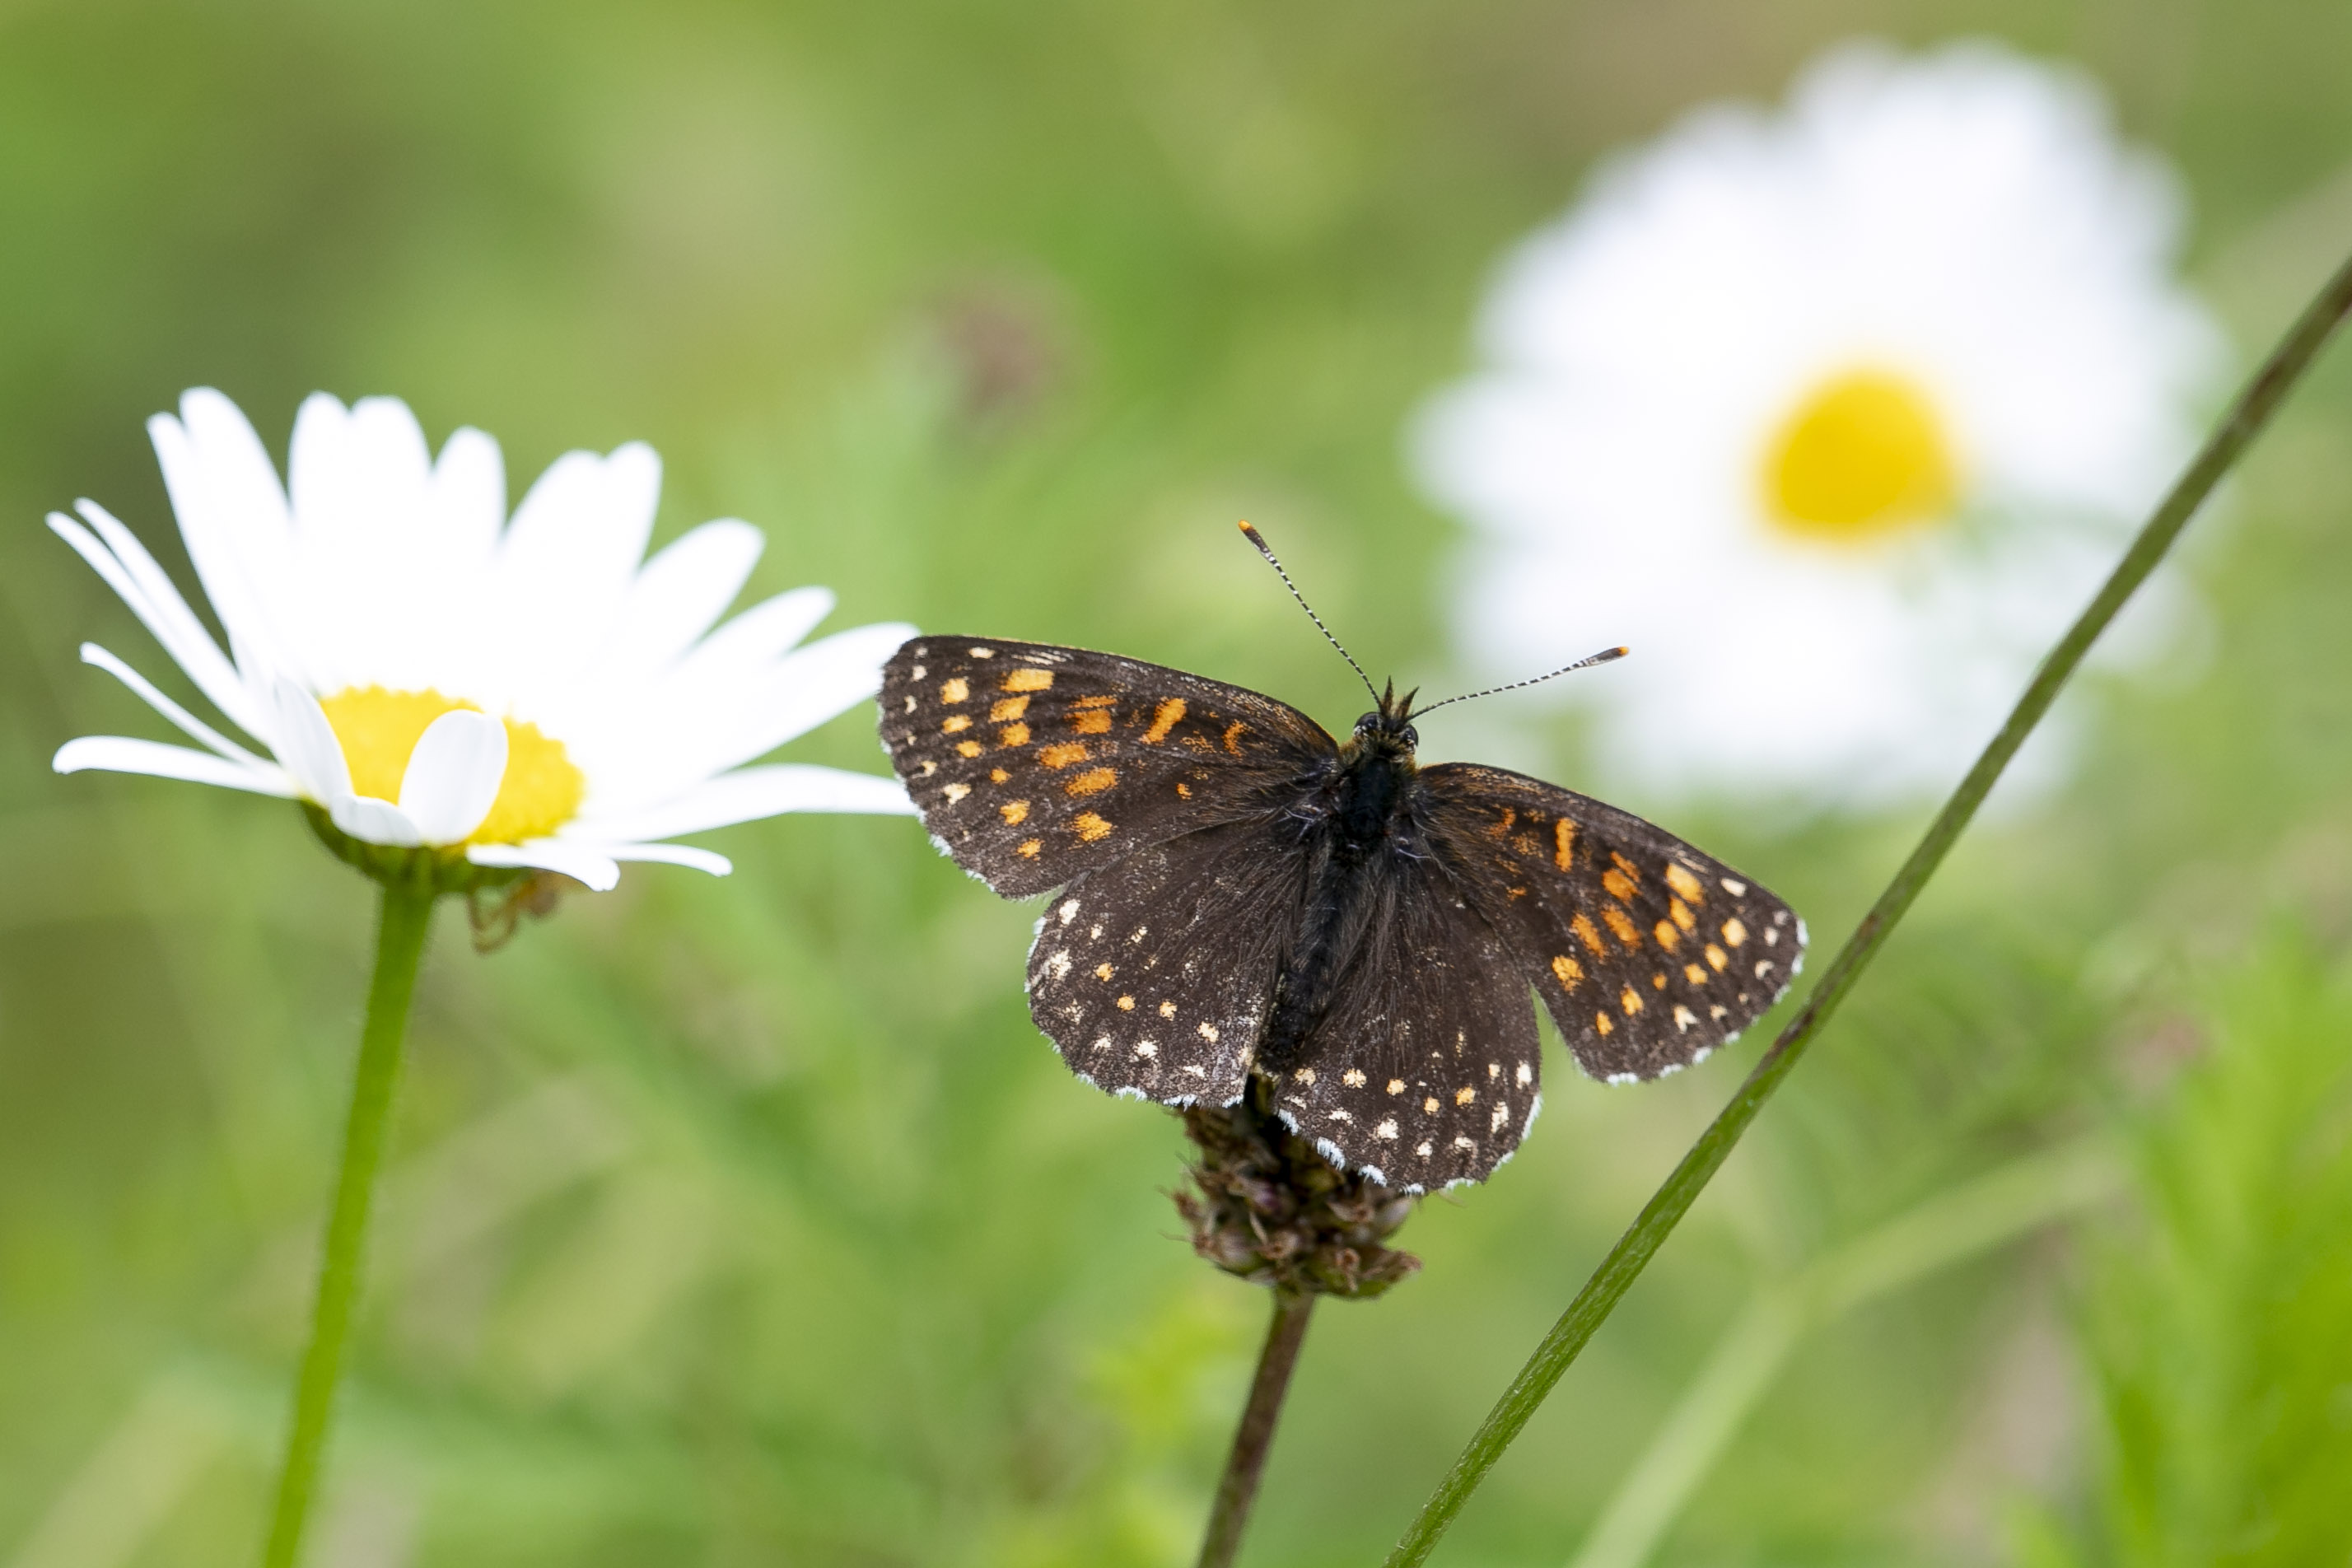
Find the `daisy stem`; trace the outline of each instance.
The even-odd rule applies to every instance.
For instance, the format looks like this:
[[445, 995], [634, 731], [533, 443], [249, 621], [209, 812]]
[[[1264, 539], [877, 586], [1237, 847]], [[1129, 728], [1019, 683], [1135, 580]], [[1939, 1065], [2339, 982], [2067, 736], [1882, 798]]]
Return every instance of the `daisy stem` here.
[[2166, 554], [2186, 525], [2263, 428], [2352, 307], [2352, 260], [2347, 260], [2326, 282], [2262, 365], [2082, 614], [2044, 659], [2011, 713], [1755, 1069], [1644, 1207], [1528, 1360], [1385, 1562], [1385, 1568], [1406, 1568], [1424, 1562], [1460, 1510], [1677, 1225], [1756, 1117], [1875, 957], [2000, 775], [2099, 636]]
[[299, 1371], [293, 1415], [266, 1554], [265, 1568], [294, 1568], [305, 1522], [316, 1487], [358, 1287], [374, 1181], [381, 1163], [405, 1026], [436, 898], [432, 889], [387, 880], [383, 886], [375, 958], [333, 1205], [329, 1221], [310, 1341]]
[[1273, 1311], [1251, 1391], [1236, 1430], [1228, 1461], [1217, 1491], [1198, 1562], [1198, 1568], [1228, 1568], [1236, 1556], [1256, 1494], [1287, 1386], [1300, 1350], [1316, 1298], [1312, 1293], [1274, 1290]]

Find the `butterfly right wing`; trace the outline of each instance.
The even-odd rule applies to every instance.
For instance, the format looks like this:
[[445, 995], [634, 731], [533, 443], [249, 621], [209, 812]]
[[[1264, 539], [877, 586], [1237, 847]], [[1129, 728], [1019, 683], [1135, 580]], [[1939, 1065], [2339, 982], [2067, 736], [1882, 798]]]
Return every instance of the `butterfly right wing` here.
[[1696, 1062], [1739, 1034], [1784, 994], [1802, 962], [1805, 925], [1783, 901], [1757, 883], [1639, 816], [1526, 775], [1476, 764], [1444, 763], [1422, 770], [1428, 832], [1471, 902], [1514, 947], [1525, 978], [1541, 994], [1580, 1068], [1606, 1082], [1647, 1079]]
[[908, 640], [887, 664], [879, 700], [882, 741], [937, 843], [961, 865], [1008, 899], [1042, 893], [1150, 845], [1218, 824], [1251, 818], [1337, 756], [1334, 740], [1307, 716], [1270, 698], [1167, 668], [1089, 650], [969, 637], [927, 636]]

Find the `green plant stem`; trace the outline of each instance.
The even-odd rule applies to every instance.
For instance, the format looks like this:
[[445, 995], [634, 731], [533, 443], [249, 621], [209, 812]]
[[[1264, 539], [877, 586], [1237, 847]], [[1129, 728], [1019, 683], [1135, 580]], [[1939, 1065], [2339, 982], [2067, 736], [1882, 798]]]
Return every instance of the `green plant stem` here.
[[1236, 1557], [1257, 1490], [1282, 1405], [1317, 1297], [1310, 1293], [1276, 1290], [1266, 1336], [1249, 1394], [1214, 1500], [1198, 1562], [1199, 1568], [1229, 1568]]
[[383, 886], [375, 958], [333, 1205], [329, 1221], [310, 1341], [300, 1367], [290, 1428], [264, 1563], [267, 1568], [294, 1568], [320, 1470], [360, 1277], [374, 1181], [382, 1160], [407, 1016], [431, 920], [434, 893], [388, 881]]
[[1687, 1211], [1749, 1125], [1850, 992], [2101, 633], [2168, 552], [2184, 527], [2265, 426], [2352, 306], [2352, 260], [2347, 260], [2328, 280], [2252, 377], [2092, 600], [2045, 658], [2011, 714], [1791, 1019], [1731, 1100], [1684, 1157], [1528, 1360], [1386, 1561], [1386, 1568], [1423, 1563], [1466, 1501]]

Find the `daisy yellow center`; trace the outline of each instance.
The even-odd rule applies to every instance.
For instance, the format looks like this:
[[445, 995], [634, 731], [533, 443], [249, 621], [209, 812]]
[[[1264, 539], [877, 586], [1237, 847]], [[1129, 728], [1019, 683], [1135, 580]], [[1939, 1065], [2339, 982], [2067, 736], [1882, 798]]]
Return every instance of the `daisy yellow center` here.
[[[445, 713], [462, 709], [479, 710], [474, 703], [449, 699], [436, 690], [397, 691], [373, 685], [324, 698], [320, 704], [341, 747], [357, 794], [396, 803], [413, 750], [427, 727]], [[488, 816], [467, 841], [473, 843], [516, 843], [551, 833], [575, 815], [585, 794], [585, 780], [560, 742], [545, 735], [535, 724], [509, 718], [503, 721], [509, 742], [508, 763], [498, 795]]]
[[1906, 525], [1948, 515], [1956, 499], [1958, 482], [1951, 437], [1939, 410], [1923, 388], [1907, 377], [1880, 369], [1860, 368], [1835, 374], [1810, 391], [1788, 414], [1769, 445], [1761, 478], [1768, 512], [1783, 530], [1806, 539], [1832, 543], [1866, 543]]

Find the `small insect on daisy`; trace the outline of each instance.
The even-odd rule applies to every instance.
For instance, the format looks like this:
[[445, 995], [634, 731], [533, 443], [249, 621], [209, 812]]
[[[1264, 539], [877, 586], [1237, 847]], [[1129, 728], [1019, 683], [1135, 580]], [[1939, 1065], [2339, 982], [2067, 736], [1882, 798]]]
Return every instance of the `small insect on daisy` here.
[[[1110, 654], [992, 638], [924, 635], [887, 661], [879, 703], [885, 744], [940, 849], [1008, 899], [1051, 891], [1027, 963], [1031, 1014], [1077, 1076], [1105, 1090], [1178, 1106], [1234, 1104], [1262, 1078], [1283, 1121], [1336, 1164], [1409, 1193], [1484, 1179], [1518, 1146], [1539, 1107], [1538, 1033], [1528, 990], [1539, 993], [1581, 1068], [1611, 1083], [1646, 1079], [1691, 1065], [1735, 1037], [1782, 994], [1801, 964], [1806, 930], [1789, 907], [1750, 879], [1637, 816], [1528, 776], [1473, 763], [1417, 764], [1415, 721], [1441, 707], [1377, 688], [1309, 607], [1307, 611], [1374, 697], [1344, 745], [1299, 710], [1253, 691]], [[1617, 659], [1612, 647], [1537, 679]], [[1241, 529], [1298, 595], [1257, 530]]]

